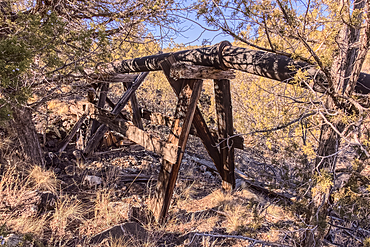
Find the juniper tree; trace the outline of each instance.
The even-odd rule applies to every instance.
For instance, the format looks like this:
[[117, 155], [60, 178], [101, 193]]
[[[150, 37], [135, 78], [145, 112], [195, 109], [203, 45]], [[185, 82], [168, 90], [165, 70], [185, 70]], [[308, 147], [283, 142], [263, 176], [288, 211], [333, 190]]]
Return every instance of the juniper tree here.
[[[44, 160], [32, 119], [32, 113], [39, 105], [57, 95], [62, 84], [83, 80], [84, 70], [94, 68], [98, 64], [124, 57], [130, 44], [147, 41], [151, 39], [146, 30], [145, 25], [151, 23], [164, 25], [168, 23], [166, 19], [166, 11], [174, 2], [161, 0], [137, 1], [126, 0], [117, 2], [112, 0], [104, 1], [97, 0], [89, 1], [74, 0], [70, 1], [39, 0], [35, 1], [29, 1], [3, 0], [0, 5], [0, 120], [11, 120], [26, 158], [36, 164], [43, 164]], [[31, 105], [28, 100], [38, 92], [41, 99]]]

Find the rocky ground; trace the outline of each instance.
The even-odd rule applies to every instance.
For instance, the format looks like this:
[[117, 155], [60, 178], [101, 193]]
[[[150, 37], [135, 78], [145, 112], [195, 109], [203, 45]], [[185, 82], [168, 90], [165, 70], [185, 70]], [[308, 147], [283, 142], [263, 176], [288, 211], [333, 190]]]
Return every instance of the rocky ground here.
[[[78, 149], [88, 125], [84, 124], [79, 135], [71, 141], [63, 152], [59, 153], [55, 149], [58, 143], [77, 120], [78, 112], [73, 116], [55, 117], [47, 130], [40, 134], [40, 139], [46, 154], [47, 166], [42, 168], [24, 163], [16, 151], [16, 141], [6, 127], [1, 127], [2, 143], [0, 197], [0, 245], [15, 246], [187, 246], [299, 246], [299, 239], [307, 228], [299, 215], [299, 204], [294, 203], [299, 199], [293, 178], [284, 178], [284, 171], [264, 162], [261, 153], [253, 149], [236, 151], [237, 178], [237, 188], [230, 194], [221, 191], [221, 181], [202, 145], [198, 138], [190, 137], [180, 171], [166, 223], [162, 225], [157, 224], [151, 214], [155, 186], [161, 163], [161, 157], [148, 151], [113, 132], [106, 135], [104, 140], [94, 154], [89, 157], [82, 157]], [[330, 246], [361, 246], [360, 236], [370, 233], [367, 229], [357, 229], [333, 215], [331, 232], [326, 242]], [[147, 122], [145, 128], [163, 139], [168, 130], [151, 125]]]

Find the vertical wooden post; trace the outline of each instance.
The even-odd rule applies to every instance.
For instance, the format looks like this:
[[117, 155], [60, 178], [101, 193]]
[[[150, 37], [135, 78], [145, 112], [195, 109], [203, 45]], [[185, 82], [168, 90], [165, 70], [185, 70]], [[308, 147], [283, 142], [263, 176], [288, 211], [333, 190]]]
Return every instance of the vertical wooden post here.
[[[168, 211], [176, 182], [179, 170], [185, 149], [191, 126], [194, 117], [195, 111], [200, 95], [202, 87], [202, 80], [182, 80], [182, 84], [186, 86], [181, 91], [176, 109], [175, 116], [176, 119], [172, 127], [172, 131], [169, 138], [169, 142], [178, 144], [178, 149], [176, 163], [172, 164], [167, 161], [163, 160], [160, 174], [158, 180], [156, 191], [156, 199], [153, 210], [154, 215], [156, 219], [161, 225], [164, 221]], [[193, 84], [193, 91], [190, 87], [188, 83]]]
[[[133, 93], [130, 99], [132, 110], [133, 113], [132, 120], [135, 126], [143, 130], [144, 130], [143, 123], [142, 123], [140, 111], [137, 98], [135, 93]], [[126, 82], [128, 83], [123, 82], [123, 86], [127, 88], [127, 89], [131, 87], [132, 86], [132, 82]]]
[[230, 81], [226, 79], [220, 80], [214, 80], [214, 86], [216, 106], [217, 119], [219, 140], [221, 143], [219, 144], [220, 150], [220, 158], [223, 165], [223, 176], [222, 174], [223, 182], [222, 186], [225, 191], [231, 191], [235, 186], [235, 178], [234, 171], [235, 167], [234, 160], [234, 146], [232, 142], [227, 138], [233, 135], [233, 126], [232, 109], [231, 100], [230, 85]]
[[[212, 136], [210, 131], [198, 107], [197, 106], [195, 111], [193, 124], [196, 129], [197, 135], [202, 141], [207, 151], [214, 163], [220, 175], [223, 176], [223, 166], [221, 162], [220, 155], [218, 148], [216, 147], [216, 143]], [[181, 90], [181, 85], [180, 80], [175, 81], [174, 79], [170, 77], [170, 73], [171, 65], [176, 62], [173, 57], [170, 57], [163, 61], [162, 61], [160, 65], [170, 84], [177, 96]], [[189, 85], [192, 87], [192, 84]]]
[[[100, 108], [104, 108], [104, 107], [106, 100], [109, 87], [109, 83], [101, 83], [100, 88], [99, 98], [98, 100], [97, 107]], [[93, 120], [93, 122], [91, 126], [90, 132], [90, 136], [93, 136], [97, 129], [99, 128], [100, 124], [95, 120]]]

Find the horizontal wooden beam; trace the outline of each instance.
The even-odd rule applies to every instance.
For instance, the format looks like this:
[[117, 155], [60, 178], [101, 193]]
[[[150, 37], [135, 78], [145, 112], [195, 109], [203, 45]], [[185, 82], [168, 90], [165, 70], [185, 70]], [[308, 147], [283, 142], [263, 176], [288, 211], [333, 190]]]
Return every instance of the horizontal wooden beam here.
[[147, 150], [162, 156], [166, 160], [172, 163], [175, 163], [177, 158], [177, 152], [178, 148], [177, 146], [166, 142], [154, 137], [125, 120], [121, 119], [117, 119], [115, 115], [105, 110], [101, 109], [96, 109], [95, 113], [92, 118], [107, 126], [111, 129], [122, 134], [132, 141], [140, 145]]
[[170, 70], [170, 76], [174, 79], [176, 80], [181, 79], [215, 79], [219, 80], [224, 79], [233, 79], [237, 76], [235, 76], [235, 72], [232, 70], [222, 70], [207, 66], [193, 65], [188, 63], [182, 62], [178, 62], [173, 65], [172, 66]]
[[[273, 53], [232, 46], [228, 41], [224, 41], [211, 47], [204, 47], [191, 50], [187, 50], [170, 53], [165, 53], [143, 57], [125, 60], [110, 64], [111, 70], [116, 72], [123, 73], [133, 72], [154, 71], [161, 70], [161, 62], [172, 55], [177, 61], [189, 62], [193, 64], [213, 67], [221, 69], [229, 68], [242, 71], [267, 78], [280, 81], [287, 83], [297, 83], [297, 81], [292, 79], [299, 70], [307, 74], [307, 81], [313, 80], [313, 89], [319, 92], [325, 92], [325, 88], [321, 88], [318, 84], [327, 85], [327, 80], [322, 71], [318, 70], [316, 65], [312, 65], [305, 62], [295, 60], [289, 57]], [[365, 73], [360, 73], [356, 84], [355, 93], [370, 94], [370, 75]], [[305, 83], [298, 82], [301, 86], [306, 87]]]

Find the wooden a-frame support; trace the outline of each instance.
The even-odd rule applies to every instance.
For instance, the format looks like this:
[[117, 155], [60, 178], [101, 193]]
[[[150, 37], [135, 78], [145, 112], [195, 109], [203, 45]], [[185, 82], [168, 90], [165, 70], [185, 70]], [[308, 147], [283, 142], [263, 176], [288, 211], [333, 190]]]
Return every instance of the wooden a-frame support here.
[[[135, 95], [135, 91], [148, 73], [143, 73], [135, 79], [134, 83], [123, 77], [113, 81], [118, 83], [120, 79], [127, 90], [115, 106], [107, 96], [108, 83], [102, 82], [100, 89], [98, 108], [103, 108], [105, 101], [114, 109], [109, 113], [99, 110], [94, 117], [94, 126], [92, 135], [87, 144], [84, 153], [88, 154], [93, 151], [106, 131], [110, 128], [123, 134], [131, 140], [149, 150], [162, 155], [163, 160], [156, 188], [156, 194], [152, 209], [154, 216], [159, 223], [164, 223], [167, 215], [187, 141], [191, 128], [195, 129], [197, 135], [201, 140], [214, 163], [222, 179], [222, 188], [229, 193], [235, 185], [234, 166], [234, 148], [240, 145], [240, 138], [230, 138], [233, 134], [233, 126], [229, 78], [234, 78], [233, 72], [219, 70], [202, 66], [178, 65], [172, 56], [161, 62], [161, 67], [167, 79], [178, 98], [175, 115], [172, 121], [171, 133], [167, 142], [160, 141], [146, 133], [143, 129], [139, 107]], [[203, 79], [214, 79], [215, 96], [218, 132], [216, 137], [212, 135], [197, 105], [201, 92]], [[133, 113], [134, 126], [122, 118], [121, 110], [127, 104], [130, 99]], [[119, 115], [122, 119], [115, 119]]]
[[191, 126], [197, 106], [201, 91], [203, 80], [189, 80], [183, 79], [179, 80], [175, 83], [166, 72], [170, 65], [169, 60], [162, 62], [162, 67], [166, 76], [178, 97], [178, 101], [175, 112], [175, 119], [172, 125], [171, 133], [167, 141], [178, 146], [176, 163], [171, 163], [165, 160], [163, 160], [157, 184], [156, 191], [155, 201], [152, 209], [154, 216], [159, 223], [163, 223], [167, 214], [172, 197], [179, 170], [185, 149]]
[[217, 119], [218, 131], [220, 154], [220, 158], [223, 165], [223, 181], [222, 180], [224, 190], [229, 191], [235, 187], [235, 178], [234, 171], [235, 167], [234, 162], [234, 146], [233, 141], [228, 138], [233, 135], [233, 125], [232, 110], [230, 88], [230, 82], [227, 78], [222, 80], [214, 80], [214, 86], [216, 106]]
[[[170, 57], [161, 63], [161, 67], [169, 82], [179, 99], [176, 109], [175, 116], [175, 120], [171, 130], [172, 132], [168, 140], [173, 143], [178, 143], [178, 152], [177, 161], [174, 165], [167, 161], [163, 161], [157, 184], [155, 200], [152, 210], [156, 219], [159, 223], [164, 223], [169, 207], [175, 185], [190, 129], [192, 123], [195, 127], [198, 135], [201, 139], [209, 154], [213, 160], [217, 169], [223, 180], [223, 188], [227, 191], [231, 191], [235, 185], [234, 168], [234, 149], [232, 145], [228, 145], [229, 143], [227, 138], [233, 134], [232, 115], [231, 108], [230, 84], [229, 80], [215, 80], [216, 107], [217, 111], [218, 127], [219, 140], [225, 140], [220, 145], [220, 152], [217, 148], [212, 136], [199, 109], [196, 105], [199, 99], [202, 81], [198, 79], [180, 79], [176, 80], [172, 78], [170, 73], [172, 65], [176, 62]], [[186, 116], [184, 120], [183, 117], [186, 111]], [[183, 122], [181, 128], [179, 122]]]

